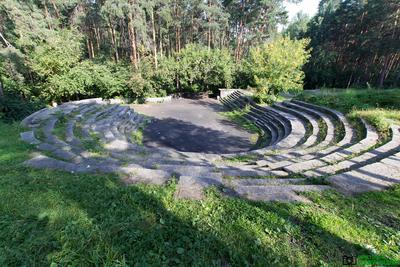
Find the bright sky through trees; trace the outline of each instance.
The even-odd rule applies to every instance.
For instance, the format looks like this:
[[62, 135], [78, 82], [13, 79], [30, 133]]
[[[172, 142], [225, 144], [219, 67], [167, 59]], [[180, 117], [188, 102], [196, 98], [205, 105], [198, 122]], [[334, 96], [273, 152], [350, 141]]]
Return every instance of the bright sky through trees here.
[[287, 11], [288, 11], [289, 19], [290, 21], [298, 12], [302, 11], [302, 12], [307, 14], [311, 17], [317, 12], [318, 8], [319, 0], [303, 0], [303, 1], [297, 4], [285, 2], [284, 5]]

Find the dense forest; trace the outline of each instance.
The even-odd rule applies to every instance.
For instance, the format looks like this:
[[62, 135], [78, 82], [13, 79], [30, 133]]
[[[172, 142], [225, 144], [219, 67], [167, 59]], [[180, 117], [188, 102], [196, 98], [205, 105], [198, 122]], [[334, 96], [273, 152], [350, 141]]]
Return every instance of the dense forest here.
[[[310, 45], [312, 49], [311, 59], [305, 67], [306, 77], [306, 86], [311, 88], [320, 86], [345, 88], [350, 87], [390, 87], [399, 86], [400, 82], [400, 0], [348, 0], [344, 1], [338, 0], [321, 0], [318, 12], [308, 23], [305, 31], [300, 28], [297, 38], [307, 37], [311, 39]], [[300, 20], [304, 23], [304, 15]]]
[[[0, 97], [11, 96], [29, 100], [60, 101], [90, 97], [126, 97], [132, 99], [183, 92], [215, 91], [224, 87], [257, 88], [261, 95], [271, 95], [282, 91], [303, 89], [303, 80], [307, 88], [326, 87], [396, 87], [400, 81], [400, 3], [396, 0], [321, 0], [317, 14], [312, 19], [300, 13], [290, 24], [282, 0], [224, 0], [67, 0], [1, 0], [0, 5]], [[285, 31], [279, 33], [278, 26], [288, 24]]]

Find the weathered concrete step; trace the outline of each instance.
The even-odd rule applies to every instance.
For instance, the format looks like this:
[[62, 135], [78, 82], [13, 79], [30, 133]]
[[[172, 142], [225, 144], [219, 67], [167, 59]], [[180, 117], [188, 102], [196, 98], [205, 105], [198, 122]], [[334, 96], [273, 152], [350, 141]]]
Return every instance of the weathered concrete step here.
[[345, 133], [344, 134], [343, 139], [338, 142], [337, 146], [342, 146], [352, 142], [353, 139], [354, 141], [355, 136], [355, 132], [346, 118], [341, 112], [325, 107], [297, 100], [291, 100], [293, 103], [320, 111], [326, 114], [329, 114], [336, 119], [337, 122], [341, 124]]
[[258, 106], [266, 113], [273, 117], [281, 124], [281, 128], [283, 129], [285, 133], [284, 137], [286, 137], [291, 133], [292, 129], [291, 121], [285, 116], [284, 117], [281, 113], [269, 106]]
[[382, 190], [394, 185], [400, 183], [400, 164], [397, 163], [400, 162], [400, 158], [396, 156], [396, 160], [395, 165], [391, 164], [386, 164], [384, 161], [375, 163], [350, 171], [330, 177], [326, 180], [329, 182], [338, 190], [345, 194], [351, 195], [364, 192]]
[[331, 144], [335, 141], [335, 127], [334, 120], [329, 116], [317, 110], [298, 105], [291, 102], [283, 102], [283, 104], [294, 109], [310, 114], [315, 117], [322, 121], [326, 126], [326, 134], [323, 139], [321, 143], [321, 145], [327, 146]]
[[222, 178], [222, 174], [214, 167], [210, 166], [186, 165], [162, 164], [158, 164], [155, 168], [177, 174], [180, 176], [186, 176], [199, 177], [203, 176], [214, 177], [218, 177]]
[[39, 144], [40, 142], [35, 136], [34, 131], [26, 131], [28, 132], [24, 132], [20, 134], [21, 139], [25, 142], [31, 144]]
[[271, 123], [268, 119], [264, 118], [261, 114], [258, 114], [253, 111], [250, 111], [248, 114], [254, 117], [255, 121], [258, 124], [264, 129], [266, 128], [270, 131], [271, 135], [271, 140], [270, 145], [275, 144], [280, 141], [280, 139], [282, 135], [281, 131], [275, 124]]
[[306, 132], [306, 128], [304, 123], [289, 113], [275, 109], [271, 108], [282, 116], [286, 117], [289, 121], [291, 125], [291, 128], [289, 134], [277, 144], [275, 146], [273, 149], [287, 149], [296, 147], [302, 144], [302, 140], [304, 139]]
[[271, 123], [275, 125], [279, 131], [282, 131], [284, 136], [287, 135], [286, 130], [289, 123], [289, 121], [285, 119], [287, 118], [281, 116], [277, 113], [265, 107], [261, 106], [257, 104], [252, 100], [247, 98], [248, 97], [241, 93], [239, 93], [238, 101], [242, 101], [243, 104], [247, 104], [250, 106], [250, 110], [252, 110], [264, 117]]
[[[319, 128], [318, 123], [315, 118], [314, 118], [308, 114], [300, 112], [297, 110], [288, 107], [278, 103], [275, 103], [273, 106], [274, 108], [293, 115], [294, 116], [300, 121], [303, 123], [304, 127], [306, 127], [306, 125], [311, 125], [311, 134], [306, 137], [304, 134], [304, 138], [308, 139], [303, 140], [302, 145], [303, 148], [309, 147], [313, 146], [317, 144], [317, 139], [319, 132]], [[294, 128], [292, 125], [292, 129]]]
[[73, 101], [66, 103], [54, 108], [44, 108], [34, 113], [22, 120], [21, 125], [28, 127], [37, 127], [41, 123], [47, 120], [51, 117], [58, 113], [63, 113], [61, 114], [68, 115], [74, 111], [78, 111], [83, 108], [95, 104], [103, 104], [103, 100], [97, 98], [95, 99], [90, 99], [78, 101]]
[[143, 168], [137, 165], [133, 164], [127, 166], [118, 168], [118, 173], [124, 174], [128, 176], [122, 178], [125, 184], [136, 184], [138, 183], [147, 184], [163, 185], [172, 179], [171, 173], [162, 170], [158, 170]]
[[180, 176], [177, 187], [175, 193], [175, 197], [181, 199], [194, 199], [198, 200], [203, 199], [204, 195], [203, 191], [208, 187], [213, 186], [217, 186], [222, 185], [221, 178], [217, 177], [197, 176]]
[[[255, 125], [261, 132], [262, 133], [261, 137], [256, 144], [257, 146], [262, 143], [266, 146], [270, 144], [272, 142], [276, 140], [276, 136], [275, 132], [271, 129], [269, 125], [263, 122], [260, 122], [258, 118], [253, 114], [248, 113], [243, 115], [244, 118]], [[220, 100], [227, 107], [232, 110], [242, 109], [243, 107], [241, 104], [240, 106], [232, 101], [229, 102], [229, 96], [225, 98]]]
[[260, 201], [273, 201], [296, 202], [310, 202], [307, 198], [298, 194], [300, 192], [309, 192], [322, 191], [332, 189], [330, 186], [322, 185], [280, 185], [276, 186], [239, 186], [234, 189], [237, 194], [241, 197], [251, 200]]
[[231, 186], [269, 186], [267, 185], [272, 186], [296, 184], [303, 184], [307, 183], [307, 179], [303, 178], [292, 178], [276, 179], [272, 179], [266, 178], [264, 179], [224, 179], [223, 181], [224, 185]]
[[274, 132], [273, 135], [277, 137], [271, 139], [274, 140], [273, 144], [277, 143], [278, 142], [285, 136], [286, 132], [285, 126], [283, 122], [280, 121], [278, 116], [274, 115], [276, 116], [271, 115], [269, 111], [258, 105], [243, 95], [236, 97], [235, 101], [240, 103], [240, 106], [249, 106], [249, 114], [250, 114], [265, 124]]
[[56, 159], [44, 155], [38, 154], [40, 155], [37, 155], [31, 159], [24, 162], [24, 165], [35, 168], [46, 169], [60, 170], [75, 173], [87, 173], [91, 171], [91, 167], [90, 165], [80, 164], [76, 164]]
[[289, 174], [283, 171], [277, 171], [261, 168], [262, 167], [252, 166], [243, 165], [241, 166], [229, 166], [219, 167], [219, 169], [223, 175], [223, 176], [242, 177], [257, 177], [261, 176], [266, 177], [284, 177], [288, 175]]
[[307, 177], [317, 177], [330, 175], [334, 174], [343, 170], [350, 169], [350, 170], [372, 163], [380, 160], [383, 158], [387, 157], [400, 151], [400, 137], [399, 126], [392, 125], [391, 128], [392, 136], [391, 140], [387, 143], [381, 146], [360, 155], [352, 158], [341, 161], [335, 164], [317, 168], [311, 171], [308, 171], [304, 173]]
[[288, 164], [286, 166], [282, 166], [284, 170], [290, 173], [298, 173], [303, 171], [317, 168], [345, 160], [346, 158], [350, 156], [354, 153], [359, 153], [369, 148], [374, 145], [378, 142], [379, 137], [377, 133], [370, 128], [367, 132], [367, 137], [358, 143], [351, 146], [347, 148], [338, 149], [334, 152], [318, 158], [315, 157], [323, 154], [326, 150], [322, 152], [312, 155], [307, 155], [314, 158], [314, 159], [302, 161], [305, 157], [301, 157], [296, 163], [287, 161]]

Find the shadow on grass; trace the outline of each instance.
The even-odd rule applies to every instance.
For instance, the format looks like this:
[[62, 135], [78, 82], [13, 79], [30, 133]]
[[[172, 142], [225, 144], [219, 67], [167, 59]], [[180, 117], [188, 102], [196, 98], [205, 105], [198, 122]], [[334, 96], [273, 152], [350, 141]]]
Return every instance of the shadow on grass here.
[[[346, 222], [354, 218], [350, 210], [333, 210], [338, 198], [326, 199], [320, 205], [306, 204], [260, 203], [221, 197], [211, 190], [204, 202], [176, 200], [173, 195], [175, 187], [174, 182], [165, 187], [149, 186], [122, 186], [117, 176], [110, 175], [75, 175], [61, 171], [37, 170], [23, 167], [19, 164], [27, 158], [31, 148], [15, 139], [19, 131], [11, 126], [0, 126], [0, 168], [2, 172], [0, 179], [0, 266], [49, 265], [54, 262], [60, 265], [111, 265], [122, 266], [126, 265], [239, 266], [281, 266], [322, 265], [327, 262], [333, 265], [340, 265], [342, 254], [366, 254], [371, 253], [357, 244], [357, 238], [351, 237], [345, 239], [337, 235], [341, 227], [352, 226], [346, 231], [362, 231], [363, 227], [353, 223], [343, 223], [338, 226], [324, 227], [318, 220], [322, 218], [317, 216], [319, 212], [329, 213], [329, 218], [344, 217]], [[360, 213], [374, 217], [372, 210], [382, 206], [374, 205], [367, 211], [360, 210], [367, 202], [356, 202], [356, 208]], [[373, 226], [364, 235], [370, 233], [382, 239], [383, 233]], [[399, 208], [393, 202], [392, 209]], [[344, 208], [346, 203], [341, 203], [339, 207]]]
[[343, 253], [352, 255], [368, 254], [366, 250], [329, 232], [305, 217], [294, 215], [301, 204], [259, 203], [221, 197], [213, 191], [209, 192], [207, 198], [203, 202], [178, 200], [173, 197], [174, 187], [173, 183], [165, 187], [149, 186], [122, 186], [115, 176], [93, 175], [75, 175], [54, 171], [40, 171], [23, 168], [16, 168], [1, 178], [2, 183], [1, 226], [0, 235], [1, 243], [0, 257], [2, 265], [47, 265], [53, 262], [63, 265], [146, 265], [157, 266], [161, 265], [204, 266], [264, 266], [313, 265], [322, 261], [339, 263]]

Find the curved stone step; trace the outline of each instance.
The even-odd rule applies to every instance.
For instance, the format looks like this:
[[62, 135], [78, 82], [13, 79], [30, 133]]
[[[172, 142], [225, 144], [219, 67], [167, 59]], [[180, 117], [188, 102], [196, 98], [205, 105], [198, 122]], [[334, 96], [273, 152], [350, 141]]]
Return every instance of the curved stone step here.
[[224, 185], [233, 187], [240, 186], [275, 186], [282, 185], [301, 184], [305, 184], [308, 180], [304, 178], [291, 178], [277, 179], [267, 178], [265, 179], [229, 179], [231, 180], [225, 179], [223, 180]]
[[[271, 111], [257, 104], [242, 93], [239, 92], [237, 101], [241, 101], [243, 104], [247, 104], [249, 105], [251, 110], [252, 110], [256, 113], [258, 113], [262, 116], [266, 117], [266, 121], [267, 121], [275, 126], [277, 130], [279, 138], [278, 137], [279, 140], [288, 133], [286, 133], [287, 128], [286, 127], [285, 122], [282, 121], [283, 119], [279, 116], [280, 115], [275, 113], [271, 114], [270, 115]], [[287, 121], [286, 121], [287, 124], [289, 122]]]
[[34, 131], [26, 131], [28, 132], [24, 132], [20, 134], [21, 139], [25, 142], [31, 144], [40, 144], [40, 142], [35, 136]]
[[290, 102], [283, 102], [283, 104], [294, 109], [305, 112], [312, 115], [313, 116], [320, 119], [326, 126], [326, 134], [320, 144], [318, 144], [318, 147], [326, 147], [333, 144], [335, 140], [335, 125], [333, 119], [325, 114], [316, 110], [309, 108], [304, 107]]
[[283, 105], [278, 103], [275, 103], [272, 107], [276, 109], [286, 113], [291, 114], [297, 118], [303, 123], [306, 128], [307, 126], [305, 125], [311, 125], [311, 133], [304, 141], [301, 147], [305, 148], [313, 146], [317, 144], [317, 137], [319, 133], [319, 128], [318, 123], [313, 117], [309, 115]]
[[281, 122], [277, 117], [273, 116], [270, 115], [267, 110], [264, 109], [260, 106], [256, 104], [252, 101], [248, 100], [245, 98], [247, 100], [243, 100], [244, 96], [243, 94], [242, 96], [240, 96], [236, 99], [234, 101], [238, 102], [241, 107], [246, 107], [244, 106], [249, 105], [250, 109], [249, 110], [249, 114], [252, 114], [252, 116], [263, 122], [273, 133], [274, 138], [270, 138], [272, 139], [271, 144], [275, 144], [281, 140], [285, 135], [286, 133], [286, 129], [284, 123]]
[[400, 154], [396, 154], [389, 159], [367, 165], [357, 169], [340, 174], [332, 176], [327, 179], [334, 187], [344, 194], [351, 195], [364, 192], [382, 190], [400, 183]]
[[[359, 153], [363, 152], [373, 146], [377, 144], [379, 138], [378, 134], [370, 125], [364, 124], [367, 129], [366, 132], [367, 134], [365, 138], [359, 142], [347, 148], [334, 149], [334, 152], [325, 154], [326, 150], [320, 152], [307, 155], [307, 157], [299, 157], [296, 161], [292, 161], [286, 166], [282, 168], [289, 173], [299, 173], [308, 170], [317, 168], [331, 164], [341, 161], [355, 153]], [[312, 158], [308, 160], [307, 158]]]
[[221, 179], [219, 178], [200, 176], [201, 177], [187, 176], [180, 176], [175, 193], [175, 197], [181, 199], [194, 199], [199, 200], [205, 197], [203, 193], [204, 189], [210, 186], [217, 186], [221, 185]]
[[[281, 114], [279, 115], [284, 116], [289, 120], [291, 131], [290, 129], [290, 133], [271, 149], [277, 150], [281, 150], [293, 148], [301, 145], [305, 142], [306, 128], [306, 127], [302, 120], [300, 120], [291, 114], [280, 110], [278, 110], [276, 108], [275, 112]], [[273, 107], [269, 109], [273, 110]]]
[[319, 110], [324, 113], [329, 114], [336, 119], [336, 121], [342, 125], [344, 132], [343, 138], [336, 144], [339, 146], [344, 146], [351, 143], [355, 138], [355, 134], [354, 130], [351, 126], [351, 125], [346, 118], [341, 112], [325, 107], [297, 100], [291, 100], [293, 103], [307, 107], [314, 109]]
[[306, 177], [315, 177], [326, 176], [331, 175], [344, 170], [350, 169], [350, 170], [358, 168], [380, 160], [393, 154], [397, 153], [400, 149], [400, 137], [399, 126], [395, 125], [390, 126], [392, 134], [391, 140], [387, 143], [353, 158], [347, 159], [334, 164], [321, 167], [305, 173]]
[[250, 200], [261, 201], [272, 201], [295, 202], [310, 202], [307, 198], [298, 194], [300, 192], [311, 192], [329, 190], [333, 188], [325, 185], [273, 185], [269, 186], [238, 186], [233, 189], [239, 196]]

